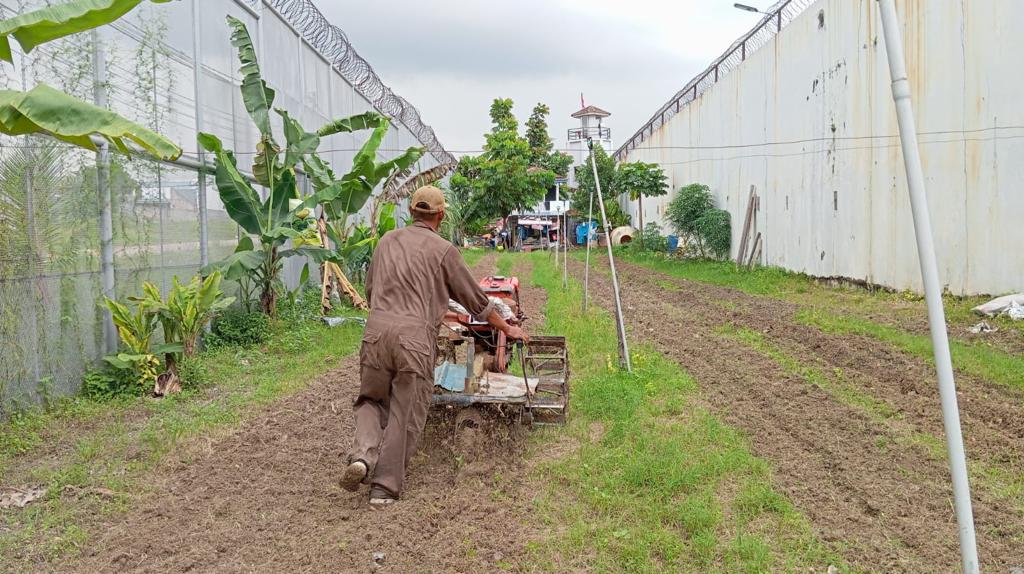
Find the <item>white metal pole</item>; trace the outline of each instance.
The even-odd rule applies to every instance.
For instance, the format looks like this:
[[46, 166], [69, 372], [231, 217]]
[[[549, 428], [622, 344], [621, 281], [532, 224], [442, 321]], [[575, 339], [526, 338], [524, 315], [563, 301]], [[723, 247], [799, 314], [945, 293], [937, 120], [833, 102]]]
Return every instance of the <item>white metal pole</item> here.
[[[110, 164], [109, 142], [103, 141], [98, 147], [96, 155], [97, 181], [101, 210], [100, 217], [101, 284], [103, 295], [112, 299], [116, 298], [113, 244], [113, 224], [112, 219], [113, 205], [109, 174]], [[105, 39], [101, 31], [95, 28], [92, 32], [93, 50], [93, 85], [94, 104], [105, 109], [108, 105], [106, 55], [103, 43]], [[108, 354], [117, 352], [119, 337], [110, 312], [104, 307], [103, 331], [105, 350]]]
[[[195, 120], [197, 134], [204, 129], [202, 81], [202, 46], [200, 30], [199, 4], [198, 0], [192, 0], [191, 15], [193, 26], [193, 45], [194, 67], [193, 73], [194, 85], [194, 98]], [[206, 171], [200, 170], [198, 174], [198, 186], [197, 203], [199, 227], [200, 266], [205, 268], [209, 263], [209, 240]], [[202, 146], [198, 146], [197, 158], [201, 166], [205, 164], [205, 154]]]
[[593, 189], [589, 196], [589, 202], [587, 224], [585, 274], [584, 281], [584, 291], [583, 312], [587, 311], [589, 299], [589, 268], [590, 256], [593, 232], [592, 224], [593, 218]]
[[[559, 258], [560, 256], [559, 249], [560, 245], [557, 241], [555, 247], [555, 266], [557, 270], [560, 266], [559, 264], [560, 262]], [[557, 222], [557, 216], [556, 218], [556, 224]], [[550, 234], [549, 232], [549, 236], [550, 238]], [[550, 248], [550, 243], [549, 246]]]
[[611, 228], [606, 215], [593, 146], [592, 139], [588, 139], [596, 193], [602, 220], [606, 235], [606, 242], [611, 273], [619, 341], [620, 361], [627, 371], [631, 373], [631, 364], [625, 330], [619, 286], [613, 254]]
[[567, 262], [569, 241], [568, 240], [568, 228], [567, 226], [568, 222], [566, 213], [563, 211], [562, 231], [560, 235], [562, 239], [563, 255], [562, 261], [563, 267], [563, 277], [562, 286], [564, 292], [567, 288]]
[[902, 37], [894, 0], [879, 0], [881, 18], [892, 81], [892, 90], [898, 120], [920, 263], [928, 310], [931, 335], [937, 372], [949, 462], [951, 470], [955, 512], [957, 517], [963, 572], [967, 574], [979, 574], [976, 542], [968, 475], [953, 372], [929, 211], [905, 61]]

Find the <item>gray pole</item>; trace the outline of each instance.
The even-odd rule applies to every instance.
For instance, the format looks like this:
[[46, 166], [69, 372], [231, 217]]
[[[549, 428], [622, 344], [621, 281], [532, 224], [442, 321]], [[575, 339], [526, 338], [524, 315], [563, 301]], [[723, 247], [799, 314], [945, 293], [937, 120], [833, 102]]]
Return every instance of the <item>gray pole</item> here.
[[[109, 176], [109, 167], [110, 155], [108, 142], [100, 141], [96, 155], [97, 187], [100, 204], [101, 291], [104, 296], [112, 299], [116, 298], [113, 244], [112, 199]], [[102, 108], [108, 108], [106, 81], [107, 83], [106, 61], [102, 38], [98, 30], [92, 30], [93, 47], [94, 103]], [[109, 354], [116, 353], [118, 345], [118, 334], [109, 311], [103, 306], [103, 329], [105, 352]]]
[[583, 311], [587, 311], [589, 300], [589, 265], [593, 231], [592, 227], [593, 215], [593, 189], [589, 197], [589, 201], [587, 225], [586, 254], [584, 286], [584, 294]]
[[[25, 172], [24, 177], [26, 217], [26, 224], [28, 251], [27, 263], [30, 280], [30, 289], [35, 292], [39, 287], [41, 282], [37, 278], [39, 273], [36, 264], [37, 256], [39, 252], [37, 248], [37, 230], [35, 224], [34, 180], [35, 154], [32, 150], [28, 152], [33, 161]], [[30, 340], [28, 341], [32, 355], [33, 372], [34, 378], [33, 383], [38, 386], [42, 377], [41, 373], [37, 308], [40, 298], [36, 297], [28, 299], [34, 303], [29, 305], [29, 319], [28, 323]]]
[[[198, 17], [198, 0], [192, 0], [193, 43], [194, 59], [194, 94], [195, 118], [197, 135], [203, 128], [201, 79], [202, 75], [200, 25]], [[201, 169], [198, 174], [198, 205], [199, 227], [200, 257], [200, 266], [204, 267], [209, 264], [208, 215], [206, 185], [206, 173]], [[197, 156], [200, 166], [205, 166], [205, 155], [202, 146], [197, 146]]]
[[562, 233], [559, 235], [562, 237], [563, 257], [562, 261], [563, 263], [563, 279], [562, 283], [563, 291], [567, 289], [567, 267], [568, 245], [568, 240], [567, 215], [563, 210], [563, 226]]
[[929, 315], [930, 329], [938, 378], [941, 403], [953, 489], [955, 511], [957, 519], [963, 572], [967, 574], [977, 574], [979, 569], [968, 474], [947, 332], [934, 244], [919, 148], [905, 61], [902, 37], [894, 0], [879, 0], [882, 24], [892, 81], [892, 90], [898, 120], [923, 282]]
[[609, 258], [615, 304], [616, 318], [619, 342], [620, 362], [626, 368], [627, 372], [631, 372], [631, 364], [625, 330], [619, 286], [613, 253], [612, 244], [611, 229], [606, 215], [593, 146], [592, 139], [588, 139], [597, 197], [603, 225], [605, 229], [607, 249]]

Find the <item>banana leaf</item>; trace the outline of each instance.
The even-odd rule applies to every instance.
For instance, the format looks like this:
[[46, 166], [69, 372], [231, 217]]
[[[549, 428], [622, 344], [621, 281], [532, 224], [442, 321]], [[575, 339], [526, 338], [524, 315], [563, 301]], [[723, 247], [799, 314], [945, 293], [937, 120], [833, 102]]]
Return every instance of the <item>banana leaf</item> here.
[[375, 184], [388, 177], [393, 173], [406, 171], [422, 157], [426, 150], [421, 147], [409, 147], [402, 155], [377, 165], [375, 171]]
[[[0, 22], [0, 59], [13, 63], [10, 41], [11, 36], [19, 43], [25, 53], [29, 53], [38, 45], [76, 33], [92, 29], [113, 22], [136, 7], [143, 0], [75, 0], [65, 3], [32, 11]], [[154, 3], [166, 3], [171, 0], [150, 0]]]
[[27, 92], [0, 90], [0, 133], [16, 136], [41, 133], [93, 151], [97, 149], [89, 136], [93, 134], [101, 136], [125, 154], [134, 153], [128, 142], [134, 143], [157, 157], [167, 160], [177, 159], [181, 154], [181, 149], [171, 141], [147, 128], [126, 119], [108, 110], [80, 100], [44, 84], [39, 84]]
[[319, 191], [328, 187], [336, 180], [335, 175], [329, 164], [322, 159], [317, 153], [311, 153], [302, 159], [304, 169], [312, 184], [315, 191]]
[[395, 216], [396, 206], [390, 203], [383, 206], [378, 217], [378, 222], [376, 228], [376, 234], [378, 238], [389, 232], [394, 230], [397, 226], [397, 221]]
[[152, 350], [152, 354], [156, 355], [179, 354], [184, 353], [184, 345], [180, 342], [174, 342], [170, 343], [165, 343], [153, 346]]
[[289, 204], [289, 200], [298, 198], [298, 194], [296, 176], [293, 170], [289, 169], [282, 172], [277, 179], [269, 197], [263, 206], [262, 210], [269, 214], [269, 219], [264, 224], [264, 234], [291, 221], [294, 216]]
[[234, 17], [228, 16], [227, 21], [232, 29], [231, 40], [232, 45], [237, 48], [241, 65], [239, 70], [242, 76], [241, 91], [245, 108], [261, 133], [265, 137], [270, 137], [271, 133], [270, 113], [275, 96], [275, 91], [268, 86], [262, 77], [255, 47], [244, 23]]
[[343, 214], [350, 214], [358, 212], [369, 198], [377, 182], [373, 180], [376, 174], [376, 154], [390, 125], [390, 121], [386, 118], [382, 118], [379, 124], [354, 158], [351, 171], [343, 176], [337, 186], [336, 197], [328, 203], [332, 217], [336, 218]]
[[221, 198], [230, 217], [249, 234], [260, 234], [264, 231], [263, 210], [259, 197], [245, 178], [238, 170], [234, 155], [223, 147], [221, 140], [212, 134], [200, 133], [198, 137], [199, 144], [206, 150], [215, 155], [216, 165], [215, 182]]
[[274, 110], [282, 117], [285, 136], [287, 142], [284, 168], [293, 168], [305, 157], [315, 152], [320, 144], [320, 136], [314, 133], [306, 132], [296, 119], [291, 118], [287, 111], [279, 108]]
[[264, 187], [271, 187], [276, 174], [279, 173], [282, 168], [278, 159], [280, 152], [279, 146], [269, 137], [263, 137], [257, 144], [257, 152], [254, 157], [252, 172], [257, 182]]
[[283, 250], [279, 252], [280, 258], [285, 258], [295, 256], [306, 256], [318, 264], [329, 262], [340, 264], [343, 262], [336, 251], [320, 247], [306, 246], [293, 249]]
[[352, 116], [334, 121], [323, 126], [318, 131], [318, 136], [325, 137], [341, 133], [353, 133], [351, 132], [367, 129], [375, 129], [381, 126], [383, 123], [388, 121], [386, 117], [376, 112], [365, 112], [365, 113]]
[[264, 262], [267, 254], [261, 250], [244, 250], [237, 251], [226, 258], [218, 262], [212, 263], [201, 270], [201, 274], [208, 275], [219, 270], [225, 278], [231, 280], [236, 280], [250, 276], [251, 271], [258, 269]]

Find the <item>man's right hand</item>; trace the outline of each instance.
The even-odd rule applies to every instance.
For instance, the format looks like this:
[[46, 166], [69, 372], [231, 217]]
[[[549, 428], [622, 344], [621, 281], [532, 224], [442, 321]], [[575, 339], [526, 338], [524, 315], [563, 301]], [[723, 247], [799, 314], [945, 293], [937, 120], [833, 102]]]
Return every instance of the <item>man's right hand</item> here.
[[515, 326], [509, 325], [505, 332], [506, 337], [510, 340], [520, 340], [524, 342], [529, 342], [529, 337], [527, 333], [522, 328]]

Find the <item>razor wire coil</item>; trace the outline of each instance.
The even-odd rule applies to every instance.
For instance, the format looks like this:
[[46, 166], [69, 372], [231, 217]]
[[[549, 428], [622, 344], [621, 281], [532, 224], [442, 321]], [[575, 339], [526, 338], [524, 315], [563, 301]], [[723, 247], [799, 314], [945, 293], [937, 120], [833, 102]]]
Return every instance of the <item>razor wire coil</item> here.
[[[434, 130], [423, 122], [418, 110], [406, 100], [393, 92], [376, 73], [371, 65], [359, 55], [342, 30], [329, 22], [311, 0], [264, 0], [266, 4], [288, 21], [311, 46], [330, 62], [332, 67], [380, 112], [405, 125], [440, 164], [454, 164], [457, 160], [438, 140]], [[261, 0], [246, 0], [256, 6]]]
[[684, 108], [713, 86], [723, 77], [743, 63], [748, 56], [769, 42], [802, 13], [817, 0], [779, 0], [767, 12], [764, 16], [750, 31], [735, 42], [721, 55], [673, 96], [669, 101], [656, 111], [650, 119], [613, 154], [617, 160], [622, 160], [628, 152], [635, 149]]

